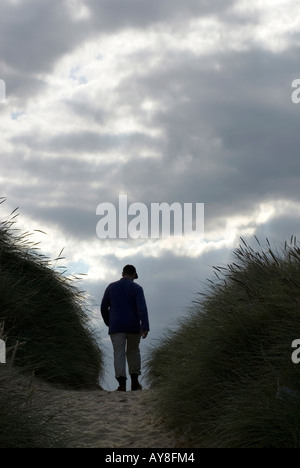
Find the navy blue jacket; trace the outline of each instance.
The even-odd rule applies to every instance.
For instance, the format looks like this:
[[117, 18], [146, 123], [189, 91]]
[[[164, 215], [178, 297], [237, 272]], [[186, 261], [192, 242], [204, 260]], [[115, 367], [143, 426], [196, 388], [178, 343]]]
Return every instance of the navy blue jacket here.
[[101, 305], [101, 312], [104, 322], [109, 328], [109, 334], [118, 333], [134, 333], [138, 334], [145, 331], [149, 331], [149, 325], [148, 312], [143, 289], [141, 286], [126, 278], [123, 278], [118, 281], [110, 284], [107, 288], [104, 294]]

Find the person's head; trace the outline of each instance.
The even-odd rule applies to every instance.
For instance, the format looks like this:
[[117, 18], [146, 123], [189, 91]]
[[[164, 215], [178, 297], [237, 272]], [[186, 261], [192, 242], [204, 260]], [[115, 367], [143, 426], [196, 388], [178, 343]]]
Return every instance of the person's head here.
[[124, 279], [125, 278], [129, 279], [133, 281], [133, 280], [138, 279], [138, 275], [136, 271], [136, 268], [132, 265], [126, 265], [123, 270], [123, 271], [122, 275]]

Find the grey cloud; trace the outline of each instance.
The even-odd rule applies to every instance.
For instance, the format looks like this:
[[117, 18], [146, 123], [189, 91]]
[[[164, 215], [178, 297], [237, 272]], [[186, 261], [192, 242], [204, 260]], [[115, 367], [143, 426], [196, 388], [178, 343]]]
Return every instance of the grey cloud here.
[[[130, 193], [134, 200], [143, 202], [158, 201], [205, 202], [207, 226], [213, 226], [232, 214], [248, 214], [262, 201], [283, 198], [298, 199], [299, 165], [298, 151], [299, 143], [298, 129], [299, 109], [290, 102], [290, 77], [294, 72], [294, 50], [279, 56], [257, 50], [240, 53], [217, 54], [200, 62], [194, 55], [180, 55], [165, 68], [154, 69], [147, 74], [133, 75], [121, 83], [117, 94], [120, 104], [130, 103], [131, 111], [143, 124], [160, 128], [163, 132], [163, 137], [153, 138], [145, 134], [101, 135], [94, 132], [62, 133], [50, 139], [33, 131], [30, 135], [15, 137], [14, 142], [26, 144], [33, 152], [46, 150], [61, 157], [46, 165], [44, 161], [27, 164], [27, 171], [46, 173], [53, 181], [53, 192], [61, 181], [65, 197], [74, 186], [81, 195], [86, 190], [95, 205], [102, 201], [112, 201], [112, 187]], [[134, 92], [137, 88], [142, 97], [159, 100], [168, 99], [168, 107], [163, 110], [158, 108], [150, 114], [141, 109], [141, 101]], [[72, 157], [63, 157], [67, 153], [79, 154], [83, 152], [102, 153], [107, 156], [97, 163], [75, 162]], [[117, 164], [109, 162], [109, 151], [115, 147], [129, 152], [132, 158], [128, 161]], [[146, 148], [161, 155], [156, 158], [140, 158], [140, 151]], [[219, 71], [213, 68], [212, 63], [217, 61], [221, 65]], [[98, 191], [88, 186], [97, 183]], [[92, 118], [96, 108], [92, 107]], [[106, 115], [101, 115], [105, 122]]]
[[36, 2], [35, 0], [30, 0], [12, 3], [7, 0], [3, 0], [1, 7], [0, 32], [0, 57], [7, 66], [19, 71], [26, 75], [30, 75], [51, 70], [58, 58], [78, 44], [86, 36], [88, 29], [82, 24], [73, 22], [65, 6], [65, 2], [56, 0]]
[[95, 26], [107, 30], [111, 30], [129, 27], [136, 28], [143, 28], [158, 23], [162, 23], [168, 21], [181, 21], [187, 18], [192, 18], [203, 15], [214, 14], [223, 14], [234, 2], [234, 0], [228, 0], [225, 2], [221, 0], [214, 0], [213, 2], [209, 0], [186, 0], [183, 2], [180, 0], [166, 0], [158, 2], [143, 2], [139, 0], [126, 0], [122, 2], [118, 0], [87, 0], [86, 3], [91, 9], [93, 13], [93, 21]]
[[98, 103], [77, 102], [73, 100], [65, 100], [64, 103], [68, 109], [70, 113], [79, 116], [87, 122], [91, 122], [101, 124], [103, 124], [109, 116], [108, 111], [103, 109], [99, 107]]
[[6, 86], [6, 93], [8, 101], [12, 97], [17, 97], [19, 101], [21, 108], [25, 107], [26, 103], [27, 103], [31, 96], [41, 93], [47, 89], [47, 85], [43, 79], [34, 77], [34, 76], [20, 72], [21, 71], [14, 69], [16, 70], [10, 70], [3, 74], [5, 78]]
[[292, 236], [295, 236], [299, 242], [300, 236], [300, 224], [298, 214], [294, 213], [290, 210], [291, 211], [281, 215], [277, 215], [269, 221], [260, 226], [256, 230], [256, 235], [261, 242], [261, 243], [266, 245], [266, 239], [267, 239], [280, 250], [281, 247], [283, 247], [285, 240], [288, 244], [290, 241]]
[[[86, 0], [86, 4], [92, 13], [91, 18], [87, 20], [76, 22], [72, 18], [65, 2], [60, 0], [44, 0], [40, 2], [33, 0], [22, 1], [13, 3], [8, 0], [3, 0], [1, 7], [0, 30], [0, 50], [2, 79], [6, 79], [11, 95], [17, 96], [22, 100], [29, 91], [32, 96], [38, 93], [45, 84], [34, 77], [41, 73], [50, 72], [58, 60], [88, 39], [96, 35], [112, 32], [130, 27], [135, 28], [143, 28], [158, 22], [197, 16], [203, 14], [220, 13], [230, 6], [234, 1], [228, 1], [225, 6], [221, 0], [211, 2], [204, 0], [187, 0], [183, 2], [176, 0], [161, 2], [142, 2], [138, 0], [128, 0], [121, 2], [117, 0]], [[28, 80], [32, 80], [32, 86], [26, 85]]]
[[31, 151], [35, 150], [47, 151], [54, 154], [72, 153], [73, 155], [79, 153], [103, 153], [118, 148], [133, 152], [148, 146], [153, 147], [158, 145], [156, 139], [144, 133], [138, 132], [112, 134], [106, 133], [102, 133], [94, 131], [62, 132], [54, 136], [50, 137], [44, 135], [38, 130], [14, 137], [12, 137], [11, 142], [17, 145], [21, 145], [29, 147]]
[[32, 214], [35, 219], [40, 219], [44, 224], [49, 223], [61, 229], [70, 237], [79, 240], [87, 240], [96, 237], [96, 220], [94, 206], [90, 211], [86, 208], [82, 209], [71, 206], [63, 206], [47, 207], [44, 209], [32, 206]]
[[[179, 60], [169, 63], [169, 67], [152, 70], [149, 74], [130, 77], [131, 85], [147, 98], [168, 100], [168, 109], [153, 112], [152, 123], [163, 130], [165, 137], [161, 149], [163, 159], [149, 163], [157, 177], [150, 179], [146, 190], [155, 193], [162, 187], [167, 197], [190, 198], [220, 207], [219, 211], [230, 213], [249, 209], [265, 199], [287, 197], [298, 198], [297, 182], [299, 171], [299, 160], [298, 156], [299, 138], [298, 126], [300, 117], [298, 109], [291, 104], [291, 76], [298, 76], [294, 58], [296, 48], [287, 53], [274, 55], [270, 52], [258, 50], [235, 53], [220, 54], [216, 53], [201, 61], [191, 55], [179, 56]], [[141, 161], [136, 163], [139, 170], [133, 174], [131, 161], [123, 170], [132, 183], [142, 187], [147, 178], [147, 168]], [[185, 165], [180, 173], [176, 175], [176, 164], [188, 154], [191, 162]], [[139, 105], [129, 92], [128, 101], [132, 103], [133, 111], [139, 110]], [[126, 81], [121, 86], [124, 94], [128, 88]], [[220, 63], [219, 71], [213, 68], [214, 63]]]
[[45, 146], [58, 151], [62, 151], [71, 150], [75, 153], [80, 152], [89, 152], [89, 153], [105, 151], [109, 151], [116, 148], [129, 147], [134, 151], [135, 147], [139, 148], [149, 144], [152, 145], [154, 140], [148, 135], [136, 132], [132, 133], [118, 133], [117, 135], [111, 134], [101, 134], [94, 132], [86, 131], [86, 132], [63, 134], [63, 133], [47, 142]]
[[[298, 192], [299, 157], [298, 108], [290, 103], [291, 82], [297, 75], [296, 57], [299, 50], [295, 47], [279, 55], [256, 49], [242, 52], [212, 53], [207, 57], [200, 59], [192, 53], [181, 52], [175, 55], [170, 54], [164, 66], [146, 72], [135, 73], [121, 83], [116, 94], [120, 104], [130, 104], [132, 113], [147, 126], [161, 129], [164, 136], [155, 139], [145, 133], [110, 135], [102, 135], [92, 131], [76, 133], [61, 133], [52, 138], [42, 135], [38, 131], [12, 138], [12, 143], [26, 145], [32, 153], [45, 150], [62, 157], [53, 163], [53, 173], [59, 167], [59, 174], [51, 176], [53, 181], [66, 179], [65, 192], [80, 181], [96, 181], [93, 172], [100, 173], [102, 166], [107, 186], [107, 198], [112, 183], [121, 188], [129, 188], [137, 200], [192, 201], [205, 202], [209, 207], [209, 217], [247, 211], [264, 199], [287, 197], [297, 200]], [[121, 28], [131, 18], [132, 24], [138, 25], [140, 15], [146, 22], [155, 21], [156, 16], [163, 18], [168, 13], [172, 19], [171, 4], [167, 2], [163, 5], [144, 3], [144, 10], [133, 1], [127, 3], [127, 11], [117, 10], [117, 2], [90, 2], [90, 7], [108, 20]], [[33, 3], [28, 3], [23, 26], [24, 30], [41, 15], [49, 14], [48, 29], [52, 27], [58, 14], [58, 5], [54, 2], [52, 7], [46, 3], [33, 12]], [[62, 156], [67, 153], [76, 154], [84, 152], [107, 154], [107, 159], [89, 169]], [[100, 122], [105, 122], [108, 116], [94, 105], [80, 104], [68, 102], [69, 106], [84, 117]], [[217, 10], [220, 6], [218, 2], [191, 2], [177, 8], [197, 13]], [[109, 151], [117, 147], [137, 158], [118, 165], [110, 165], [108, 157]], [[162, 105], [150, 113], [141, 109], [141, 103], [145, 98], [153, 99]], [[58, 46], [50, 41], [46, 48], [50, 64], [58, 55]], [[161, 155], [156, 159], [140, 159], [140, 151], [146, 148]], [[70, 37], [68, 47], [72, 47], [83, 33], [81, 31], [74, 41]], [[43, 68], [44, 59], [36, 56], [37, 63]], [[38, 165], [31, 171], [39, 171]]]

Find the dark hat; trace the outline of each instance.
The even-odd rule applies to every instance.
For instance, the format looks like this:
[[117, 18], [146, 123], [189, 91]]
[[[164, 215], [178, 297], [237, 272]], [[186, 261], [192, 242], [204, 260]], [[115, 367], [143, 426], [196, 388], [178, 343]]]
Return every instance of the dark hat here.
[[131, 276], [134, 276], [135, 279], [138, 279], [138, 275], [136, 271], [136, 268], [132, 265], [126, 265], [123, 270], [123, 274]]

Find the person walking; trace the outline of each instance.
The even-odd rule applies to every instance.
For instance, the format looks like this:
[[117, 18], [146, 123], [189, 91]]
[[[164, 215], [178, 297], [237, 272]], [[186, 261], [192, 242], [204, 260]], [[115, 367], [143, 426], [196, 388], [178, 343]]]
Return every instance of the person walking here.
[[147, 305], [142, 287], [133, 281], [139, 278], [136, 269], [133, 265], [126, 265], [123, 270], [122, 277], [119, 281], [111, 283], [106, 289], [101, 304], [101, 314], [105, 323], [109, 328], [108, 332], [112, 342], [114, 353], [114, 360], [115, 376], [119, 384], [118, 391], [126, 391], [127, 374], [126, 371], [126, 359], [131, 377], [131, 391], [142, 390], [138, 377], [141, 375], [141, 366], [140, 339], [145, 339], [150, 331]]

